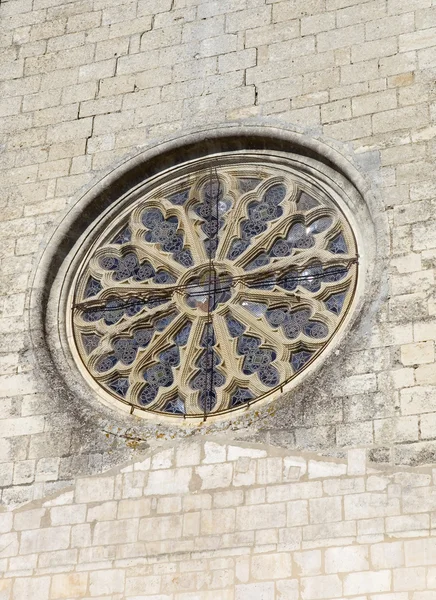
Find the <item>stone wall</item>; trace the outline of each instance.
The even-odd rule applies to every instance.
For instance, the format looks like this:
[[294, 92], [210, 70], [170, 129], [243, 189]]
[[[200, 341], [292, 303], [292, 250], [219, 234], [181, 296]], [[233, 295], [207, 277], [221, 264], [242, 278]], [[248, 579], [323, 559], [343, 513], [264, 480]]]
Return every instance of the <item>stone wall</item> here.
[[375, 468], [366, 464], [364, 450], [350, 450], [346, 461], [298, 455], [260, 445], [194, 442], [170, 445], [127, 466], [104, 475], [77, 479], [74, 487], [45, 500], [32, 503], [14, 512], [0, 514], [0, 599], [5, 600], [213, 600], [320, 600], [324, 599], [383, 600], [433, 600], [436, 595], [436, 541], [433, 530], [436, 505], [435, 472], [428, 468], [410, 469]]
[[300, 450], [315, 450], [334, 456], [344, 457], [348, 448], [366, 446], [373, 461], [412, 465], [436, 462], [436, 379], [434, 344], [436, 338], [434, 280], [436, 236], [434, 155], [435, 141], [436, 2], [429, 0], [205, 0], [2, 0], [0, 7], [0, 184], [0, 268], [0, 491], [3, 504], [18, 504], [40, 498], [74, 482], [77, 476], [99, 473], [134, 456], [137, 450], [156, 443], [167, 434], [158, 432], [153, 440], [142, 436], [134, 419], [130, 428], [120, 431], [115, 414], [102, 428], [91, 415], [85, 422], [76, 417], [67, 400], [43, 385], [29, 335], [26, 308], [31, 278], [40, 251], [50, 243], [51, 228], [90, 185], [128, 157], [178, 133], [220, 123], [260, 123], [301, 131], [335, 148], [360, 171], [378, 202], [372, 218], [389, 240], [389, 253], [383, 257], [383, 273], [369, 309], [355, 327], [341, 353], [328, 361], [310, 385], [288, 397], [275, 417], [257, 415], [242, 427], [229, 427], [227, 435]]

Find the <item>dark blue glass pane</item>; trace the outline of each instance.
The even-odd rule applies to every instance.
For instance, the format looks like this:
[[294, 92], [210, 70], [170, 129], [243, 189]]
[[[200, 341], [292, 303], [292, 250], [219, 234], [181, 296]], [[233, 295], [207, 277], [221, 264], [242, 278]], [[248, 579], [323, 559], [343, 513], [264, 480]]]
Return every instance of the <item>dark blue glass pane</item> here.
[[82, 337], [81, 335], [83, 345], [87, 354], [90, 354], [94, 349], [98, 347], [101, 337], [95, 334], [82, 334]]
[[131, 231], [129, 227], [126, 227], [118, 233], [112, 241], [111, 243], [121, 245], [131, 241]]
[[108, 387], [117, 394], [122, 397], [126, 397], [129, 387], [129, 382], [127, 378], [124, 378], [120, 377], [110, 382], [109, 381]]
[[333, 238], [329, 243], [327, 247], [327, 248], [331, 253], [336, 254], [346, 254], [348, 251], [347, 245], [343, 236], [341, 232], [340, 234]]
[[90, 277], [87, 282], [85, 290], [84, 297], [87, 298], [97, 295], [102, 289], [102, 287], [99, 281], [92, 277]]
[[330, 295], [324, 303], [328, 310], [332, 312], [338, 316], [342, 310], [346, 295], [346, 291]]
[[319, 203], [311, 196], [305, 192], [302, 192], [299, 197], [297, 201], [297, 206], [299, 210], [303, 211], [307, 211], [317, 206], [319, 206]]
[[164, 412], [172, 414], [178, 414], [182, 415], [186, 413], [184, 401], [178, 396], [177, 397], [173, 399], [168, 401], [164, 406], [163, 411]]
[[254, 398], [254, 394], [249, 390], [245, 388], [237, 387], [230, 397], [230, 407], [234, 407], [245, 403], [249, 401]]
[[294, 352], [291, 356], [291, 364], [295, 372], [301, 370], [305, 365], [313, 356], [314, 352], [306, 350], [300, 350], [302, 351]]

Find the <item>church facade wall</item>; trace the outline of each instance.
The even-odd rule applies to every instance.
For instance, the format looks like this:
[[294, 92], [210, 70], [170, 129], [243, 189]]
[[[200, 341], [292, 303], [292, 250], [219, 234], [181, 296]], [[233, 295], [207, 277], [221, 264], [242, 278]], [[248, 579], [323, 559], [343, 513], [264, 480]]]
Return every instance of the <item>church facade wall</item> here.
[[[436, 4], [434, 0], [131, 0], [3, 0], [0, 5], [0, 501], [6, 511], [0, 513], [0, 600], [22, 600], [38, 589], [38, 600], [68, 598], [183, 600], [245, 600], [347, 598], [359, 600], [430, 600], [436, 593], [433, 538], [434, 498], [432, 464], [436, 463], [435, 268], [436, 262], [435, 137]], [[247, 131], [264, 132], [265, 139], [301, 139], [297, 145], [354, 179], [368, 211], [368, 219], [362, 222], [362, 260], [372, 255], [373, 271], [356, 315], [336, 347], [303, 383], [266, 406], [223, 421], [179, 428], [158, 419], [150, 423], [106, 409], [91, 397], [79, 406], [74, 394], [65, 394], [57, 373], [44, 361], [45, 329], [35, 330], [32, 297], [42, 281], [42, 259], [58, 242], [61, 222], [72, 209], [82, 210], [84, 198], [141, 154], [178, 144], [189, 135], [205, 144], [225, 130], [236, 139]], [[169, 488], [152, 487], [157, 478]], [[83, 210], [84, 227], [91, 217]], [[43, 292], [38, 302], [49, 302]]]
[[348, 460], [326, 459], [308, 453], [304, 456], [268, 446], [238, 443], [230, 444], [218, 439], [214, 441], [192, 441], [173, 444], [104, 475], [78, 478], [73, 487], [0, 516], [2, 536], [0, 592], [5, 599], [61, 600], [65, 598], [127, 600], [311, 600], [342, 598], [365, 600], [407, 600], [430, 600], [436, 593], [435, 569], [436, 543], [433, 535], [435, 500], [434, 469], [367, 466], [365, 450], [349, 450]]

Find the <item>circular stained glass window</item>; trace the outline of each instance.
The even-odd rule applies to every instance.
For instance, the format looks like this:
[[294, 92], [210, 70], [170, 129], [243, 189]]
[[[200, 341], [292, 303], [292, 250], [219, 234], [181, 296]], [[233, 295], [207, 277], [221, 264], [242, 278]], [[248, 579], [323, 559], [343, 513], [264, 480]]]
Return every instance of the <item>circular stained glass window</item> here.
[[132, 409], [183, 417], [205, 417], [243, 407], [287, 389], [288, 384], [317, 359], [338, 330], [352, 301], [357, 279], [357, 250], [354, 236], [337, 194], [306, 172], [300, 172], [290, 160], [253, 152], [225, 154], [194, 161], [163, 173], [121, 200], [116, 215], [109, 212], [91, 232], [91, 246], [77, 273], [71, 295], [70, 339], [74, 354], [88, 380], [104, 394], [130, 405]]

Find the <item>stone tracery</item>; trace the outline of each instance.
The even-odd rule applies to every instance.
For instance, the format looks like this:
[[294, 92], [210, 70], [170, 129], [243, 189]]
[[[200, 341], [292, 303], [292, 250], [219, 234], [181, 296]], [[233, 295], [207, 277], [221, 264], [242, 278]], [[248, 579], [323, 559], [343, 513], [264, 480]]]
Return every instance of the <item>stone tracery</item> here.
[[258, 165], [239, 163], [199, 168], [157, 187], [136, 202], [96, 243], [91, 257], [78, 275], [74, 301], [73, 332], [78, 353], [90, 376], [108, 393], [136, 408], [173, 415], [196, 416], [222, 412], [245, 405], [270, 393], [294, 377], [324, 349], [342, 321], [353, 295], [357, 273], [355, 240], [348, 222], [334, 201], [324, 191], [279, 167], [266, 163]]

